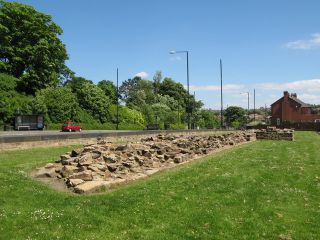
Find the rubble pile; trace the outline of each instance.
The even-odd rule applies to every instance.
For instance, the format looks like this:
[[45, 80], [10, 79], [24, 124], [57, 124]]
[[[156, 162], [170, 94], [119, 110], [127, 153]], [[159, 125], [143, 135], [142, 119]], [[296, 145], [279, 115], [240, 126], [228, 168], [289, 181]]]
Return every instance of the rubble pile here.
[[256, 137], [257, 139], [276, 140], [282, 140], [293, 141], [294, 139], [294, 130], [290, 129], [278, 129], [275, 127], [267, 127], [267, 129], [264, 129], [256, 131]]
[[76, 149], [63, 155], [54, 163], [50, 163], [36, 171], [35, 177], [40, 178], [54, 178], [64, 182], [68, 189], [76, 193], [87, 193], [95, 191], [102, 188], [107, 188], [112, 185], [137, 179], [153, 174], [163, 169], [170, 168], [207, 154], [216, 150], [230, 146], [234, 146], [249, 141], [255, 140], [255, 133], [251, 132], [238, 132], [220, 135], [204, 136], [199, 136], [191, 135], [187, 136], [165, 135], [159, 135], [142, 139], [139, 143], [117, 144], [103, 140], [99, 140], [96, 144], [86, 145], [80, 149]]

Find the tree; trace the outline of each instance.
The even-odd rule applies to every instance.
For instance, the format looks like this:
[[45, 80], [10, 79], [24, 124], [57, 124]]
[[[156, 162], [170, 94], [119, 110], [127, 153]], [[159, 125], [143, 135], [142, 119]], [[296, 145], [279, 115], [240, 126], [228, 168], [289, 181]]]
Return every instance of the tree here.
[[162, 72], [160, 71], [156, 71], [156, 72], [153, 78], [154, 92], [156, 94], [158, 94], [160, 90], [160, 88], [162, 77]]
[[202, 109], [199, 111], [200, 117], [199, 122], [199, 126], [202, 128], [215, 128], [219, 127], [219, 122], [217, 117], [214, 113], [214, 111], [206, 109]]
[[111, 101], [104, 93], [102, 89], [95, 85], [88, 82], [84, 82], [81, 86], [81, 89], [78, 89], [76, 94], [80, 105], [83, 108], [88, 112], [89, 112], [91, 116], [103, 123], [107, 122], [110, 118], [109, 114], [109, 110], [108, 110], [111, 103]]
[[115, 85], [114, 85], [112, 81], [108, 80], [103, 80], [99, 82], [97, 86], [101, 88], [104, 92], [107, 97], [112, 101], [112, 103], [116, 104], [117, 102], [117, 89]]
[[78, 103], [76, 98], [69, 88], [63, 87], [48, 87], [50, 88], [43, 89], [37, 92], [36, 95], [33, 106], [33, 111], [46, 114], [50, 121], [54, 123], [62, 123], [67, 121], [71, 119], [73, 120], [77, 113]]
[[231, 106], [226, 109], [224, 114], [228, 125], [233, 125], [234, 122], [237, 122], [241, 125], [245, 123], [246, 121], [246, 112], [243, 108], [235, 106]]
[[14, 117], [17, 113], [28, 114], [32, 113], [29, 103], [32, 101], [32, 97], [26, 96], [24, 94], [20, 94], [15, 90], [17, 85], [18, 80], [12, 76], [6, 74], [0, 73], [0, 124], [5, 123], [10, 123]]
[[[130, 124], [135, 124], [141, 126], [142, 129], [145, 125], [145, 121], [144, 117], [142, 113], [134, 109], [131, 109], [125, 106], [119, 106], [119, 123]], [[110, 107], [111, 121], [114, 123], [118, 122], [117, 121], [117, 106], [115, 105], [111, 105]]]
[[18, 79], [14, 77], [7, 74], [1, 73], [0, 74], [0, 91], [2, 92], [6, 92], [15, 91], [17, 86]]
[[73, 76], [73, 77], [64, 83], [64, 86], [71, 88], [71, 91], [76, 94], [80, 91], [85, 83], [93, 84], [93, 82], [82, 77]]
[[121, 99], [125, 102], [129, 99], [131, 94], [138, 89], [137, 88], [138, 84], [141, 80], [141, 78], [139, 77], [134, 77], [134, 78], [126, 80], [122, 83], [119, 89], [119, 94]]
[[0, 72], [6, 73], [20, 79], [18, 86], [20, 90], [28, 94], [34, 94], [37, 90], [45, 88], [49, 86], [56, 86], [70, 76], [71, 72], [65, 64], [65, 62], [68, 58], [65, 46], [61, 41], [58, 36], [62, 34], [62, 29], [52, 21], [51, 16], [39, 12], [30, 6], [14, 2], [7, 2], [0, 0]]
[[181, 83], [178, 83], [173, 80], [170, 78], [164, 78], [160, 86], [160, 91], [158, 92], [162, 95], [167, 95], [173, 98], [178, 101], [185, 107], [188, 100], [188, 94]]

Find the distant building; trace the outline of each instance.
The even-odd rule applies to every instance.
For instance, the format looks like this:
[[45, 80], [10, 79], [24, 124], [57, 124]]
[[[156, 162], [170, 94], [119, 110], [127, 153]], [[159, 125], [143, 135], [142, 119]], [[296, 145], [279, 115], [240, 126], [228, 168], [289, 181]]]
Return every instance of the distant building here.
[[289, 92], [285, 91], [283, 96], [271, 105], [271, 124], [279, 126], [284, 122], [297, 123], [316, 122], [320, 121], [320, 115], [313, 110], [310, 104], [307, 104], [298, 99], [296, 93], [289, 94]]
[[261, 122], [266, 120], [266, 116], [265, 115], [257, 114], [259, 113], [251, 114], [253, 113], [249, 114], [249, 117], [250, 121], [256, 120], [254, 121], [259, 121]]

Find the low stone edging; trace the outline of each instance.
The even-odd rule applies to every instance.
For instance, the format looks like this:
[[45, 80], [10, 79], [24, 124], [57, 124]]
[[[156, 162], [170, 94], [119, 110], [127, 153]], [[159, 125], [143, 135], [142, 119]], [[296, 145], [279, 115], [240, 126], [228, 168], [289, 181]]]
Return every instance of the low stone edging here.
[[259, 141], [261, 139], [270, 140], [282, 140], [293, 141], [294, 139], [294, 130], [290, 129], [278, 129], [274, 127], [269, 127], [266, 129], [264, 129], [256, 131], [256, 137]]

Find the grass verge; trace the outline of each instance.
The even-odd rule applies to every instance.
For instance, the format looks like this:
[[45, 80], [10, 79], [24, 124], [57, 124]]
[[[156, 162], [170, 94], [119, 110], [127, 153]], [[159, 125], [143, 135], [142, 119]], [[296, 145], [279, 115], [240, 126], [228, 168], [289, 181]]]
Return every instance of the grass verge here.
[[59, 155], [73, 148], [72, 146], [54, 148], [4, 152], [0, 152], [0, 239], [320, 239], [320, 233], [320, 140], [320, 136], [309, 132], [297, 132], [295, 142], [259, 141], [217, 154], [124, 186], [114, 189], [107, 193], [88, 196], [79, 196], [68, 193], [54, 191], [42, 183], [35, 181], [28, 177], [28, 173], [34, 168], [57, 159]]

